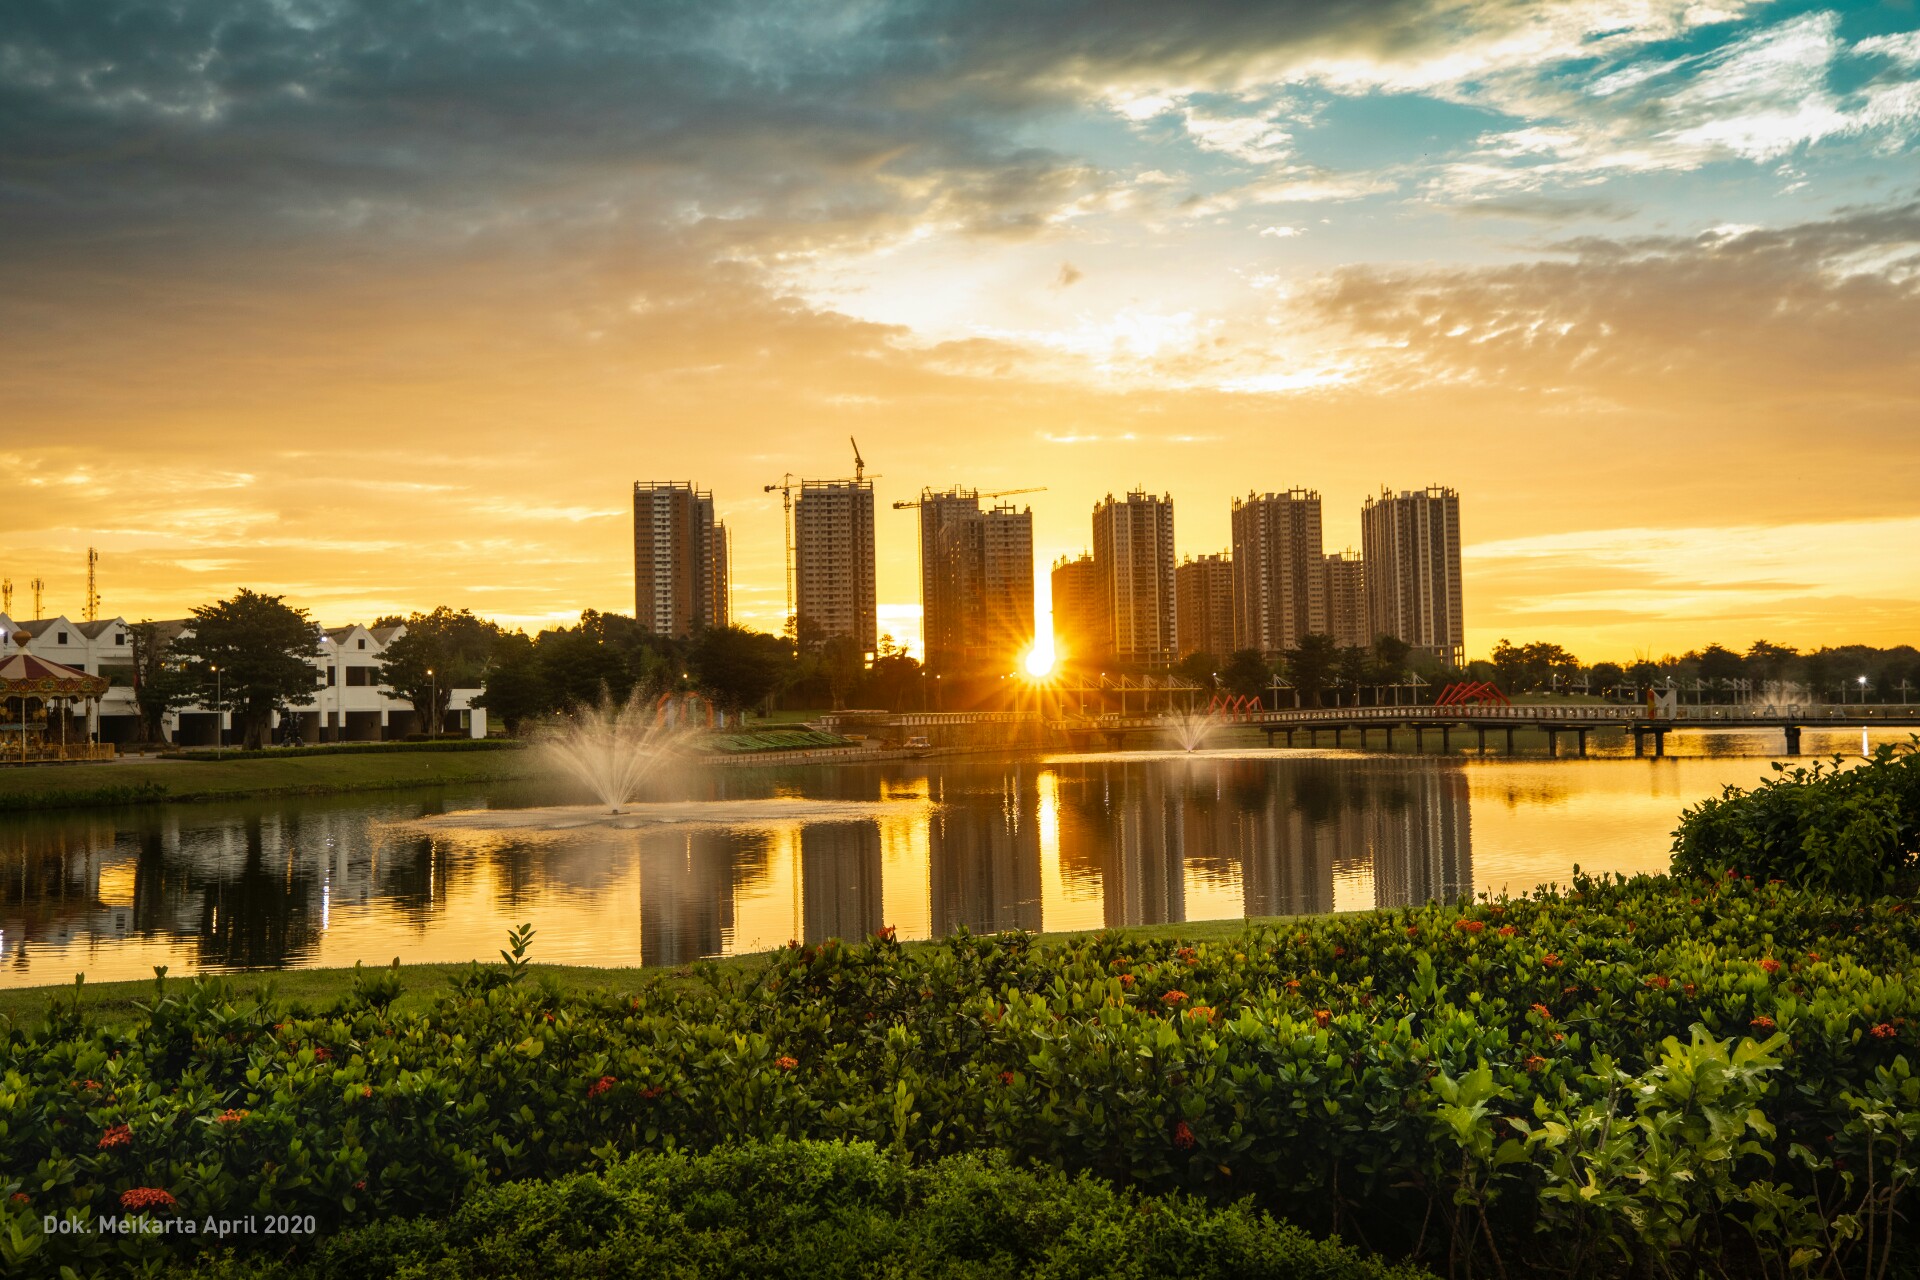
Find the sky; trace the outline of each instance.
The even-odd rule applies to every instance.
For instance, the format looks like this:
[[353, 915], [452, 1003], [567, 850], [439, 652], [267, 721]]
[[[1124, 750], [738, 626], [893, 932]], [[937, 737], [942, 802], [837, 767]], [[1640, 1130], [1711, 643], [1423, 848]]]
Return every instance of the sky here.
[[25, 617], [32, 577], [46, 580], [46, 612], [80, 616], [91, 545], [106, 615], [169, 617], [245, 586], [283, 594], [329, 625], [448, 604], [532, 629], [632, 607], [631, 482], [680, 478], [710, 489], [733, 531], [736, 617], [775, 630], [785, 615], [780, 479], [848, 475], [855, 436], [877, 488], [881, 629], [918, 639], [916, 520], [890, 506], [927, 488], [1029, 489], [1041, 568], [1088, 545], [1092, 504], [1136, 488], [1172, 494], [1180, 555], [1225, 550], [1233, 496], [1305, 486], [1323, 494], [1328, 551], [1357, 544], [1366, 495], [1443, 483], [1461, 491], [1468, 649], [1549, 639], [1593, 661], [1722, 644], [1909, 643], [1920, 627], [1920, 12], [1914, 4], [1679, 2], [973, 0], [271, 1], [9, 0], [0, 31], [0, 563]]

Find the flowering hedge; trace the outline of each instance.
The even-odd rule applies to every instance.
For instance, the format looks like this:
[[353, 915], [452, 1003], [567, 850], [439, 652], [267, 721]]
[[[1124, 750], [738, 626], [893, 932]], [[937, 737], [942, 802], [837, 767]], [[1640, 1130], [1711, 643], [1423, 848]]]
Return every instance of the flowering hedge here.
[[[706, 969], [704, 984], [658, 982], [632, 994], [565, 998], [509, 965], [480, 967], [423, 1013], [394, 1012], [397, 974], [365, 974], [338, 1008], [311, 1014], [236, 999], [217, 979], [170, 986], [130, 1029], [93, 1029], [63, 1005], [42, 1028], [7, 1028], [0, 1058], [0, 1262], [48, 1269], [200, 1247], [192, 1237], [41, 1233], [46, 1216], [121, 1217], [128, 1192], [151, 1187], [174, 1198], [154, 1219], [310, 1214], [322, 1234], [393, 1217], [441, 1215], [490, 1184], [561, 1176], [640, 1153], [802, 1137], [871, 1141], [906, 1161], [988, 1149], [1141, 1189], [1255, 1201], [1307, 1228], [1458, 1272], [1785, 1274], [1793, 1266], [1853, 1275], [1920, 1262], [1899, 1221], [1915, 1211], [1912, 1171], [1920, 1141], [1920, 1080], [1909, 1067], [1920, 1041], [1920, 933], [1907, 900], [1839, 898], [1764, 882], [1644, 879], [1577, 883], [1524, 900], [1362, 914], [1248, 928], [1225, 941], [1184, 947], [1111, 933], [1064, 940], [965, 936], [904, 950], [884, 935], [857, 945], [792, 946], [754, 972]], [[243, 1252], [285, 1244], [243, 1236]]]
[[208, 1280], [259, 1276], [412, 1280], [450, 1276], [481, 1278], [648, 1276], [707, 1277], [877, 1276], [994, 1278], [1015, 1276], [1219, 1280], [1432, 1280], [1425, 1269], [1368, 1259], [1336, 1243], [1318, 1242], [1243, 1203], [1219, 1208], [1189, 1196], [1144, 1197], [1096, 1179], [1017, 1168], [1003, 1155], [958, 1155], [912, 1165], [871, 1145], [781, 1141], [735, 1145], [700, 1157], [646, 1155], [552, 1181], [511, 1183], [479, 1190], [448, 1220], [396, 1220], [344, 1232], [286, 1266], [268, 1261], [207, 1267]]
[[1775, 763], [1776, 776], [1749, 790], [1728, 786], [1720, 796], [1687, 809], [1675, 834], [1673, 866], [1678, 874], [1711, 874], [1726, 871], [1842, 893], [1873, 895], [1912, 890], [1920, 874], [1920, 735], [1909, 744], [1879, 746], [1868, 762], [1848, 767], [1839, 756], [1831, 763], [1789, 768]]

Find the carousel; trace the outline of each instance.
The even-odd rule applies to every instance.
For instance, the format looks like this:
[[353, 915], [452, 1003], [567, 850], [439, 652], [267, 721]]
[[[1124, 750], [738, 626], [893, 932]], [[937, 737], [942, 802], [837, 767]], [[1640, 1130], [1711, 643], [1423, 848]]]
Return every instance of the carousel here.
[[62, 664], [43, 660], [25, 651], [32, 637], [23, 631], [12, 636], [16, 652], [0, 663], [0, 708], [4, 708], [5, 722], [0, 724], [0, 764], [111, 759], [116, 752], [112, 745], [93, 742], [87, 730], [92, 705], [108, 691], [109, 680]]

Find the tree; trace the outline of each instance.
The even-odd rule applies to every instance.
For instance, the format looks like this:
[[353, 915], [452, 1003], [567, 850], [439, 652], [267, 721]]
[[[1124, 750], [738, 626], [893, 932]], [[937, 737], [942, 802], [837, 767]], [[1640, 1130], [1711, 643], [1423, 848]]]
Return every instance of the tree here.
[[[405, 620], [406, 631], [387, 646], [380, 663], [380, 682], [409, 701], [429, 734], [440, 733], [452, 689], [478, 687], [485, 682], [498, 640], [504, 633], [495, 623], [475, 616], [467, 609], [455, 611], [443, 605], [426, 614], [414, 613]], [[380, 625], [395, 625], [391, 620], [382, 619]]]
[[524, 722], [551, 713], [555, 708], [540, 669], [534, 642], [521, 631], [501, 636], [496, 643], [479, 703], [498, 719], [509, 734], [516, 733]]
[[273, 715], [291, 706], [312, 703], [320, 678], [313, 660], [318, 651], [318, 633], [306, 611], [286, 605], [283, 597], [241, 589], [233, 598], [193, 609], [192, 634], [174, 642], [173, 651], [185, 662], [195, 700], [216, 710], [233, 710], [241, 721], [244, 747], [255, 749], [265, 745]]
[[129, 626], [132, 647], [133, 693], [140, 714], [142, 741], [157, 742], [164, 738], [164, 716], [192, 699], [193, 684], [178, 658], [170, 653], [169, 637], [159, 624], [149, 619]]
[[833, 635], [820, 644], [819, 657], [828, 685], [832, 709], [837, 710], [845, 709], [846, 697], [858, 681], [863, 671], [864, 657], [858, 640], [849, 635]]
[[1588, 671], [1590, 685], [1603, 696], [1609, 694], [1625, 681], [1625, 672], [1619, 664], [1611, 662], [1601, 662], [1593, 665]]
[[1375, 666], [1375, 678], [1382, 684], [1393, 684], [1401, 682], [1406, 675], [1411, 646], [1407, 641], [1393, 635], [1381, 634], [1376, 637], [1372, 647], [1372, 654]]
[[1309, 634], [1302, 637], [1298, 648], [1289, 650], [1286, 655], [1290, 679], [1299, 692], [1305, 705], [1319, 707], [1321, 693], [1335, 681], [1339, 657], [1339, 647], [1332, 636], [1323, 634]]
[[793, 653], [790, 639], [733, 626], [704, 628], [693, 641], [688, 659], [702, 687], [723, 712], [737, 714], [766, 701], [782, 687], [793, 675]]
[[1259, 651], [1249, 648], [1236, 651], [1230, 655], [1221, 671], [1221, 681], [1228, 691], [1239, 697], [1264, 698], [1271, 684], [1273, 672]]
[[1359, 688], [1372, 674], [1374, 669], [1371, 651], [1367, 648], [1358, 646], [1346, 646], [1338, 649], [1336, 661], [1336, 673], [1338, 685], [1353, 689], [1353, 705], [1359, 705]]
[[919, 701], [924, 709], [923, 666], [902, 646], [896, 643], [890, 633], [879, 636], [875, 657], [868, 670], [866, 683], [871, 696], [868, 700], [874, 705], [898, 711], [907, 709]]
[[1221, 670], [1218, 657], [1203, 651], [1195, 651], [1180, 659], [1171, 669], [1173, 674], [1196, 683], [1208, 689], [1213, 687], [1213, 676]]

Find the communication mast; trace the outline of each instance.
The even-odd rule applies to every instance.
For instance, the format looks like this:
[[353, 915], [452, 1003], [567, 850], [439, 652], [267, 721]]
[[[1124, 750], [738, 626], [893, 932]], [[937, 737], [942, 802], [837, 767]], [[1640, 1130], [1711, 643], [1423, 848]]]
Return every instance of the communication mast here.
[[0, 581], [0, 611], [11, 615], [13, 591], [13, 584], [10, 577]]
[[99, 559], [97, 550], [89, 547], [87, 559], [88, 564], [85, 602], [83, 612], [85, 621], [94, 622], [98, 618], [100, 599], [96, 587], [96, 572]]
[[37, 620], [41, 618], [43, 613], [43, 596], [45, 584], [43, 579], [37, 576], [30, 581], [29, 586], [33, 594], [33, 618]]

